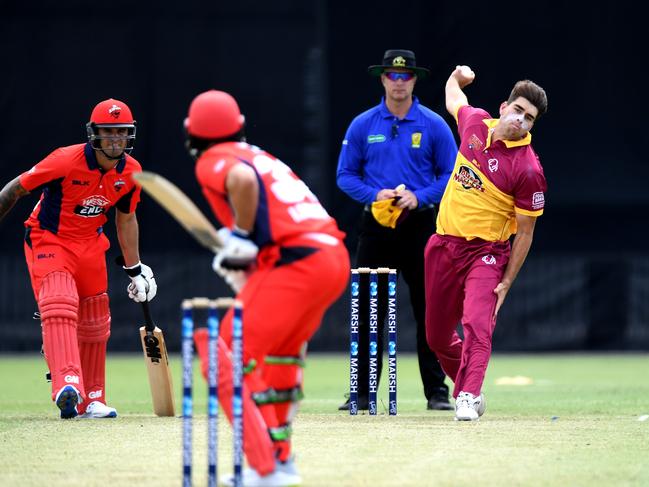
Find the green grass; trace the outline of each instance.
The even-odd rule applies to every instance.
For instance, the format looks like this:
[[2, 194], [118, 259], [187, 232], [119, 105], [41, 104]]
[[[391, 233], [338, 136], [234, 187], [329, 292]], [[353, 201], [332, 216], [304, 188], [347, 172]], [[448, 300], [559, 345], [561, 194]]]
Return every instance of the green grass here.
[[[305, 486], [455, 486], [460, 485], [499, 486], [649, 486], [649, 421], [638, 420], [649, 413], [649, 357], [645, 355], [495, 355], [484, 383], [488, 409], [479, 423], [456, 423], [449, 412], [426, 412], [414, 356], [399, 356], [399, 416], [390, 418], [385, 411], [387, 394], [383, 388], [379, 417], [363, 415], [353, 418], [336, 410], [347, 387], [348, 363], [344, 356], [311, 354], [306, 370], [305, 398], [296, 421], [294, 441], [297, 461]], [[40, 356], [1, 356], [0, 362], [0, 485], [7, 485], [162, 486], [180, 485], [180, 419], [153, 417], [144, 365], [140, 356], [111, 356], [108, 365], [108, 402], [119, 410], [118, 420], [62, 421], [49, 398], [49, 385], [43, 379], [45, 366]], [[195, 435], [195, 485], [205, 485], [205, 388], [197, 375]], [[220, 472], [231, 471], [230, 429], [223, 421], [219, 429]], [[497, 386], [496, 379], [507, 375], [532, 377], [533, 384], [525, 386]], [[176, 388], [179, 392], [179, 357], [172, 357]]]

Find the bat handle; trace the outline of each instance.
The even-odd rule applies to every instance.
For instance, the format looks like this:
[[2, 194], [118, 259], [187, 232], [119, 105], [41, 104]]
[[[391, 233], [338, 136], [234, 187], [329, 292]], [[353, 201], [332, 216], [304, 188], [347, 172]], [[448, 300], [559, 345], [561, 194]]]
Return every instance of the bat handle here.
[[145, 320], [145, 328], [148, 333], [150, 333], [154, 331], [155, 327], [155, 325], [152, 318], [150, 309], [148, 301], [144, 301], [141, 303]]

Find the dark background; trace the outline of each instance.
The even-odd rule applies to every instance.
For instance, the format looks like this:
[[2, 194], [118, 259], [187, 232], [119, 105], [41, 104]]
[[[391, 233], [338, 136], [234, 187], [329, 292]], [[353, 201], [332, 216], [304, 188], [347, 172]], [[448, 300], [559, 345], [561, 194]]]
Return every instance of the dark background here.
[[[444, 110], [444, 82], [456, 64], [470, 64], [478, 78], [466, 91], [471, 103], [496, 114], [517, 79], [531, 78], [547, 90], [550, 110], [533, 129], [533, 146], [540, 156], [549, 185], [544, 216], [539, 219], [531, 253], [500, 316], [494, 340], [495, 350], [649, 349], [649, 258], [646, 226], [649, 197], [643, 177], [648, 139], [641, 123], [647, 107], [643, 79], [646, 42], [643, 17], [626, 2], [607, 3], [605, 9], [586, 2], [536, 2], [510, 5], [509, 9], [484, 2], [329, 2], [322, 0], [284, 0], [269, 2], [204, 3], [194, 0], [172, 3], [114, 2], [73, 2], [1, 2], [0, 33], [0, 156], [1, 186], [60, 146], [85, 141], [85, 124], [95, 103], [112, 96], [129, 104], [139, 124], [134, 155], [146, 169], [161, 173], [179, 185], [211, 218], [193, 175], [193, 162], [184, 150], [182, 124], [189, 103], [197, 93], [214, 87], [235, 95], [247, 120], [248, 140], [283, 160], [307, 183], [348, 234], [347, 243], [353, 258], [360, 207], [335, 187], [338, 149], [351, 118], [378, 102], [382, 92], [379, 82], [366, 74], [367, 65], [380, 63], [384, 50], [394, 48], [414, 49], [419, 64], [431, 69], [432, 77], [418, 84], [415, 91], [422, 103], [441, 114], [455, 131], [454, 121]], [[196, 244], [155, 202], [145, 197], [139, 208], [142, 260], [153, 267], [160, 289], [152, 308], [174, 351], [179, 347], [179, 303], [183, 297], [230, 293], [210, 268], [211, 255]], [[28, 195], [0, 224], [0, 350], [35, 350], [41, 345], [38, 324], [29, 318], [35, 308], [22, 253], [22, 223], [38, 198]], [[141, 321], [138, 309], [125, 298], [126, 278], [116, 269], [109, 269], [114, 332], [109, 346], [114, 350], [137, 350], [138, 341], [132, 327]], [[343, 296], [329, 313], [311, 345], [311, 350], [344, 350], [347, 345], [347, 296]], [[414, 335], [405, 286], [401, 285], [399, 323], [402, 348], [412, 349]], [[118, 255], [111, 221], [105, 230], [115, 243], [108, 258]]]

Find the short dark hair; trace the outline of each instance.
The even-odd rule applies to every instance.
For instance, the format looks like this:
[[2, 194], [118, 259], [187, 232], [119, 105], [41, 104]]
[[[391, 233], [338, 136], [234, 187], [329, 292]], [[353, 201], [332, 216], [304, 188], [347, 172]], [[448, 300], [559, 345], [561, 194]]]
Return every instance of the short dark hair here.
[[516, 83], [513, 88], [508, 99], [508, 104], [513, 102], [519, 97], [523, 97], [536, 107], [538, 111], [537, 119], [547, 112], [548, 101], [547, 100], [547, 96], [544, 89], [537, 84], [530, 80], [521, 80]]

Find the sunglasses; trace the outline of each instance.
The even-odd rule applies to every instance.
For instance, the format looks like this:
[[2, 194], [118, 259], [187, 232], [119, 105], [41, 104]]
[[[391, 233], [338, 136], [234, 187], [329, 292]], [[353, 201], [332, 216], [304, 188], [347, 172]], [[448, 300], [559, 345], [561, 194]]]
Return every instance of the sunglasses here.
[[392, 81], [395, 82], [398, 80], [409, 81], [415, 77], [415, 74], [411, 72], [384, 72], [385, 76]]

